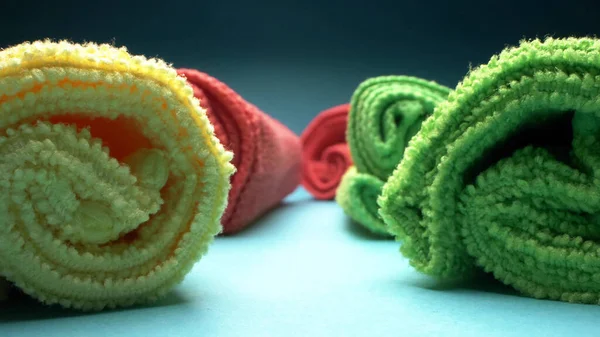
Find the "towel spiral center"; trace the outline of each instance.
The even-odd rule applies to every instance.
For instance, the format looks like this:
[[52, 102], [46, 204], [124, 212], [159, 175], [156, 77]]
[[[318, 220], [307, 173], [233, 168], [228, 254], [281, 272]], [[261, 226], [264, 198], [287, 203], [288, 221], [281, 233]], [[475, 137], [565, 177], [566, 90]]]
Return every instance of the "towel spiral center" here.
[[382, 118], [382, 140], [384, 141], [391, 137], [399, 137], [393, 144], [400, 145], [399, 150], [403, 151], [409, 141], [418, 131], [422, 122], [426, 116], [427, 112], [423, 104], [416, 100], [397, 101], [386, 110], [384, 118]]
[[59, 240], [73, 244], [102, 244], [117, 239], [122, 235], [135, 229], [157, 211], [163, 202], [159, 191], [166, 183], [169, 172], [165, 156], [158, 149], [140, 149], [125, 159], [126, 166], [109, 157], [100, 140], [92, 138], [87, 130], [79, 132], [73, 127], [58, 124], [40, 123], [35, 126], [23, 125], [17, 130], [7, 130], [8, 137], [2, 138], [4, 154], [1, 166], [6, 179], [2, 179], [4, 200], [3, 208], [10, 216], [6, 220], [14, 225], [20, 223], [36, 232], [35, 228], [47, 227]]
[[322, 182], [328, 182], [332, 181], [337, 184], [340, 176], [344, 173], [351, 161], [351, 158], [348, 147], [345, 143], [341, 143], [326, 147], [322, 153], [319, 161], [315, 161], [311, 168], [315, 171]]
[[45, 303], [87, 310], [96, 310], [153, 301], [164, 295], [187, 274], [193, 265], [205, 252], [218, 231], [234, 169], [230, 163], [233, 155], [218, 140], [204, 110], [199, 105], [186, 81], [171, 66], [158, 59], [149, 59], [106, 44], [35, 41], [0, 50], [0, 275], [26, 293]]

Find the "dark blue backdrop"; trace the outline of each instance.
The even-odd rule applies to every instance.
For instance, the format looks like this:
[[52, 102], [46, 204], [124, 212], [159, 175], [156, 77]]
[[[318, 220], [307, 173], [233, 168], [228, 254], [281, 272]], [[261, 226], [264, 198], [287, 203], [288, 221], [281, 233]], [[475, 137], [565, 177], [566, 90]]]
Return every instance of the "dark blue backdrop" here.
[[132, 53], [161, 57], [177, 67], [194, 67], [209, 73], [227, 83], [247, 99], [300, 133], [309, 121], [322, 109], [347, 101], [358, 83], [368, 77], [387, 74], [405, 74], [423, 77], [454, 87], [471, 66], [483, 63], [507, 45], [515, 45], [521, 39], [547, 36], [594, 35], [600, 31], [599, 6], [590, 1], [400, 1], [349, 0], [297, 1], [219, 1], [70, 1], [0, 0], [0, 46], [4, 47], [25, 41], [49, 37], [57, 39], [67, 38], [77, 42], [86, 41], [111, 42], [119, 46], [126, 45]]

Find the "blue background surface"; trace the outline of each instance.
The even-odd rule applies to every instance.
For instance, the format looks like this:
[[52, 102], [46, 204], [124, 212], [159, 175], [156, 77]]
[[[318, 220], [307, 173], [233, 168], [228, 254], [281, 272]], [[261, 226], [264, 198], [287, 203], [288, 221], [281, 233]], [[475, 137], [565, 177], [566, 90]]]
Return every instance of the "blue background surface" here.
[[373, 237], [349, 221], [335, 203], [314, 201], [300, 188], [278, 209], [268, 214], [253, 227], [233, 237], [219, 237], [206, 255], [171, 295], [152, 306], [89, 314], [44, 307], [30, 300], [0, 309], [0, 336], [62, 336], [108, 337], [113, 336], [143, 337], [150, 336], [459, 336], [495, 337], [528, 336], [600, 336], [600, 307], [539, 300], [521, 297], [509, 289], [490, 281], [458, 285], [440, 284], [414, 271], [400, 255], [398, 243]]
[[[195, 67], [218, 78], [298, 134], [320, 110], [348, 101], [355, 87], [367, 77], [392, 74], [420, 76], [453, 88], [471, 67], [487, 62], [492, 55], [524, 38], [594, 35], [600, 31], [598, 4], [592, 1], [378, 1], [333, 0], [327, 1], [136, 1], [30, 1], [2, 0], [0, 7], [0, 47], [43, 38], [104, 42], [127, 47], [132, 53], [163, 58], [177, 67]], [[522, 297], [490, 280], [463, 284], [440, 284], [415, 272], [400, 255], [398, 242], [374, 238], [350, 222], [334, 202], [315, 202], [301, 188], [280, 207], [237, 236], [217, 238], [207, 254], [170, 296], [153, 306], [89, 314], [44, 307], [26, 298], [0, 305], [0, 337], [41, 336], [470, 336], [600, 336], [600, 307], [536, 300]]]

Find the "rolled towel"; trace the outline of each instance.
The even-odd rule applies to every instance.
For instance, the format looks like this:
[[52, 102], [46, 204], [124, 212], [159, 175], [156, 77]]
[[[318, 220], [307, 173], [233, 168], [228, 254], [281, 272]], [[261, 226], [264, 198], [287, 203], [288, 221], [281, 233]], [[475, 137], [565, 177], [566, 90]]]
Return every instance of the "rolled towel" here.
[[450, 89], [433, 82], [409, 76], [382, 76], [369, 79], [360, 84], [352, 96], [348, 125], [347, 137], [354, 166], [348, 169], [337, 192], [336, 200], [350, 217], [376, 234], [388, 235], [387, 228], [378, 213], [377, 199], [384, 183], [404, 156], [404, 149], [419, 129], [423, 120], [431, 114], [436, 106], [448, 96]]
[[302, 185], [315, 199], [328, 200], [334, 198], [338, 186], [344, 173], [352, 165], [352, 161], [349, 148], [346, 141], [346, 133], [350, 104], [342, 104], [328, 109], [318, 114], [309, 124], [301, 135], [302, 151]]
[[519, 47], [507, 49], [484, 65], [470, 72], [446, 101], [439, 106], [406, 151], [405, 159], [385, 185], [380, 199], [381, 213], [391, 232], [403, 240], [401, 251], [419, 271], [444, 279], [467, 278], [482, 270], [493, 274], [495, 278], [528, 296], [573, 302], [600, 303], [600, 143], [600, 77], [600, 40], [569, 38], [525, 41]]
[[223, 234], [234, 234], [249, 225], [266, 212], [279, 204], [283, 198], [295, 190], [300, 183], [301, 147], [299, 137], [282, 124], [246, 101], [238, 94], [225, 84], [207, 74], [191, 69], [178, 69], [179, 74], [184, 76], [193, 88], [195, 96], [199, 99], [201, 106], [205, 108], [210, 119], [215, 128], [215, 133], [226, 148], [234, 153], [233, 163], [237, 170], [231, 180], [232, 187], [229, 193], [228, 205], [222, 219]]
[[38, 41], [14, 46], [0, 52], [0, 263], [0, 274], [28, 294], [45, 303], [90, 310], [149, 302], [165, 294], [184, 277], [220, 230], [219, 220], [225, 208], [230, 176], [234, 169], [230, 162], [232, 154], [226, 151], [215, 136], [205, 111], [200, 108], [191, 89], [175, 70], [160, 60], [130, 55], [126, 49], [90, 43], [80, 45], [67, 42]]

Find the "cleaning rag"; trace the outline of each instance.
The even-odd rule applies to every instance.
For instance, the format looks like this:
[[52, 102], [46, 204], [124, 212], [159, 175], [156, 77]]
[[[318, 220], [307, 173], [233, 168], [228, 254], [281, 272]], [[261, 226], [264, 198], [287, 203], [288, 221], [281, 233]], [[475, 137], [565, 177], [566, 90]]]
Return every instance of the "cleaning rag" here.
[[280, 122], [261, 111], [255, 106], [246, 101], [226, 84], [207, 74], [193, 69], [182, 68], [177, 72], [187, 79], [202, 107], [206, 109], [209, 118], [214, 126], [216, 134], [225, 148], [234, 153], [233, 164], [236, 168], [236, 173], [232, 176], [227, 208], [222, 218], [223, 234], [232, 234], [238, 232], [254, 222], [261, 216], [278, 205], [285, 197], [296, 189], [300, 183], [301, 144], [298, 136]]
[[321, 200], [329, 200], [334, 198], [338, 186], [343, 175], [352, 164], [350, 151], [346, 141], [346, 133], [350, 104], [342, 104], [328, 109], [318, 114], [309, 124], [300, 137], [302, 145], [302, 186], [315, 198]]
[[378, 213], [377, 199], [381, 192], [382, 186], [404, 156], [405, 148], [420, 128], [423, 121], [432, 114], [434, 108], [448, 96], [450, 89], [434, 82], [410, 76], [382, 76], [369, 79], [360, 84], [352, 96], [348, 123], [347, 138], [354, 165], [347, 170], [337, 191], [336, 200], [351, 218], [376, 234], [385, 236], [389, 235], [385, 224]]
[[406, 151], [405, 158], [384, 186], [380, 199], [381, 213], [391, 232], [403, 241], [401, 250], [417, 270], [441, 279], [469, 279], [479, 272], [491, 273], [498, 280], [531, 297], [583, 303], [600, 303], [600, 106], [600, 40], [586, 38], [551, 39], [524, 41], [517, 47], [507, 48], [484, 65], [471, 71], [425, 123]]
[[226, 204], [230, 176], [234, 170], [230, 162], [232, 154], [226, 151], [215, 136], [205, 111], [199, 107], [191, 88], [174, 70], [161, 60], [130, 55], [125, 48], [116, 48], [106, 44], [36, 41], [7, 48], [0, 52], [0, 221], [0, 274], [23, 291], [42, 302], [87, 310], [96, 310], [152, 301], [164, 295], [187, 274], [220, 229], [219, 221]]

